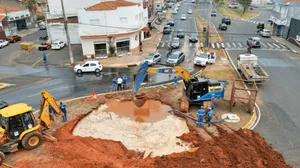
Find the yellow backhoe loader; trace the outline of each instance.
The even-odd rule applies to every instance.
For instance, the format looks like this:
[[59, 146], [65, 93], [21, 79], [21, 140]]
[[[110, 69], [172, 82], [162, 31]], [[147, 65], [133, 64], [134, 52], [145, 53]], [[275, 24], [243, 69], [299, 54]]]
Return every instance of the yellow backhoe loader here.
[[51, 123], [49, 109], [49, 104], [59, 115], [63, 116], [64, 115], [56, 103], [53, 97], [46, 91], [42, 89], [41, 93], [42, 97], [41, 102], [41, 110], [39, 115], [40, 123], [37, 122], [32, 111], [33, 109], [32, 107], [24, 103], [15, 104], [0, 110], [0, 137], [0, 155], [0, 166], [5, 158], [5, 153], [8, 153], [17, 151], [19, 146], [23, 146], [24, 148], [29, 150], [34, 149], [40, 146], [43, 142], [44, 137], [48, 139], [56, 140], [44, 131], [51, 127]]

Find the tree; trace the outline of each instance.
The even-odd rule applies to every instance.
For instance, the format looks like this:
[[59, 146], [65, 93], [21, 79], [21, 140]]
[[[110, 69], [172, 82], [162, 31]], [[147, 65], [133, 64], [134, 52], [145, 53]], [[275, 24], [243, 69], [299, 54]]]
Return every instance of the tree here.
[[238, 3], [242, 5], [243, 9], [243, 15], [244, 15], [247, 9], [248, 9], [252, 2], [252, 0], [238, 0]]
[[36, 4], [37, 6], [37, 1], [35, 0], [24, 0], [22, 3], [29, 11], [32, 15], [34, 19], [35, 22], [36, 20], [36, 13], [37, 9]]
[[224, 0], [215, 0], [216, 7], [217, 6], [221, 6], [225, 5], [225, 4]]

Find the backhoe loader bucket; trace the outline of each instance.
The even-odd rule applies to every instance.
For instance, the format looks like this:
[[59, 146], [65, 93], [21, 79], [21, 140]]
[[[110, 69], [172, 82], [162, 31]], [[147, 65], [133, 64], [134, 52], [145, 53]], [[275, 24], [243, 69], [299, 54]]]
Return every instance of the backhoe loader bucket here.
[[142, 107], [148, 99], [147, 95], [145, 94], [147, 93], [138, 93], [140, 94], [136, 94], [133, 99], [134, 104], [138, 107]]

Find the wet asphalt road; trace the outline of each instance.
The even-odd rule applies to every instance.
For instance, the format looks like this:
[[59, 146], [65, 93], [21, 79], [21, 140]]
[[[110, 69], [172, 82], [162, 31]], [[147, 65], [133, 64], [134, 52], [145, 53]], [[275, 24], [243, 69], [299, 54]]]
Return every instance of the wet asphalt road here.
[[[261, 42], [268, 46], [260, 49], [253, 49], [253, 53], [259, 57], [259, 63], [266, 71], [270, 76], [270, 80], [264, 84], [258, 85], [259, 89], [258, 94], [258, 103], [262, 113], [261, 119], [255, 130], [266, 139], [269, 143], [273, 144], [276, 150], [282, 152], [287, 162], [288, 163], [296, 167], [300, 167], [300, 118], [298, 114], [299, 109], [298, 105], [300, 98], [300, 93], [298, 88], [300, 67], [300, 55], [295, 54], [283, 46], [277, 43], [272, 38], [261, 38]], [[217, 31], [224, 34], [224, 38], [223, 42], [232, 44], [245, 43], [247, 38], [253, 36], [260, 37], [255, 33], [257, 25], [252, 22], [240, 20], [231, 20], [232, 24], [228, 26], [228, 31]], [[236, 63], [238, 55], [246, 52], [246, 47], [242, 48], [226, 47], [227, 51], [234, 62]], [[267, 21], [270, 16], [270, 11], [266, 9], [255, 9], [261, 12], [261, 15], [256, 18], [250, 19], [254, 21]], [[207, 5], [203, 3], [198, 9], [202, 17], [207, 18]], [[221, 21], [222, 17], [219, 13], [217, 16], [212, 18], [212, 22], [216, 27]]]

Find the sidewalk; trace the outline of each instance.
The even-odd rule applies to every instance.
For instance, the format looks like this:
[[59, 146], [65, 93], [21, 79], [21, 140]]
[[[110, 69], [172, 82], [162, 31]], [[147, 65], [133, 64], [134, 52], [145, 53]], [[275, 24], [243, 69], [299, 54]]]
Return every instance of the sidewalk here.
[[300, 54], [300, 47], [297, 46], [291, 43], [285, 39], [281, 37], [273, 36], [270, 37], [278, 43], [282, 44], [286, 46], [292, 51], [295, 53]]

